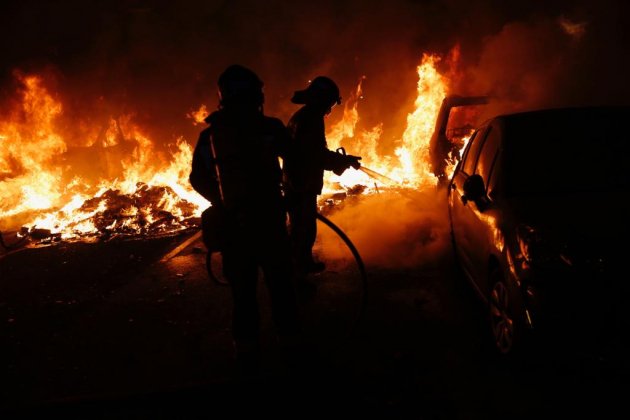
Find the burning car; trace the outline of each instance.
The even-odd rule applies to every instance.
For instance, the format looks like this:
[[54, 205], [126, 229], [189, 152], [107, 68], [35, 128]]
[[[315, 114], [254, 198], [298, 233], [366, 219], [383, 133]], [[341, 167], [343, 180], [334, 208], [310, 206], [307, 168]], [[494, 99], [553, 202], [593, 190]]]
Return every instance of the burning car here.
[[494, 117], [476, 129], [467, 145], [451, 179], [448, 190], [448, 206], [455, 256], [467, 278], [487, 305], [494, 346], [503, 355], [517, 353], [537, 338], [563, 345], [564, 350], [595, 351], [618, 349], [628, 331], [627, 297], [630, 286], [619, 274], [627, 249], [623, 241], [628, 235], [629, 204], [621, 195], [628, 190], [628, 172], [623, 162], [630, 150], [630, 140], [626, 125], [630, 115], [630, 107], [582, 107], [533, 111]]
[[429, 143], [429, 155], [431, 168], [433, 173], [438, 180], [438, 185], [445, 185], [448, 181], [447, 174], [448, 166], [452, 166], [455, 161], [460, 157], [459, 152], [463, 147], [465, 139], [470, 136], [472, 131], [470, 126], [452, 128], [448, 129], [449, 119], [453, 110], [460, 107], [474, 106], [487, 104], [490, 99], [486, 96], [478, 96], [472, 97], [468, 96], [450, 95], [443, 99], [436, 121], [435, 128]]

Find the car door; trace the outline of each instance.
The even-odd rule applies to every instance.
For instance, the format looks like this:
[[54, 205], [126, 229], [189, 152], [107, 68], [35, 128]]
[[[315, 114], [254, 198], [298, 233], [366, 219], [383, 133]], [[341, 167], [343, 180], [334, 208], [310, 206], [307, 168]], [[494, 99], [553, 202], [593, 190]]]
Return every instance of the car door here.
[[482, 146], [474, 167], [473, 173], [479, 175], [482, 179], [487, 193], [483, 201], [478, 202], [470, 201], [463, 207], [462, 217], [465, 221], [462, 227], [468, 246], [468, 256], [471, 266], [471, 273], [476, 284], [482, 292], [488, 291], [490, 286], [488, 283], [489, 277], [488, 271], [490, 256], [499, 254], [503, 248], [503, 236], [499, 225], [500, 215], [500, 210], [496, 205], [494, 194], [495, 168], [500, 150], [501, 132], [499, 124], [494, 124], [489, 126], [486, 132]]
[[471, 229], [466, 226], [471, 220], [471, 216], [469, 207], [465, 201], [463, 186], [468, 177], [474, 173], [477, 159], [487, 132], [487, 127], [482, 127], [473, 134], [465, 149], [461, 160], [454, 174], [450, 185], [449, 198], [449, 203], [451, 222], [451, 226], [455, 250], [463, 270], [472, 278], [474, 271], [472, 266], [473, 262], [473, 252], [471, 248], [474, 246], [473, 238], [470, 237]]

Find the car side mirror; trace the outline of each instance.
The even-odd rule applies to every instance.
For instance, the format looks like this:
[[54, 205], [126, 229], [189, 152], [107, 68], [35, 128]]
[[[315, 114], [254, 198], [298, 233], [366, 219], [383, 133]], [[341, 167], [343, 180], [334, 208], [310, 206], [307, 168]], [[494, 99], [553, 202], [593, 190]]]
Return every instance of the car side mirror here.
[[462, 198], [464, 202], [471, 201], [478, 202], [486, 195], [486, 191], [483, 179], [479, 174], [473, 174], [467, 178], [463, 185], [463, 190], [464, 194]]

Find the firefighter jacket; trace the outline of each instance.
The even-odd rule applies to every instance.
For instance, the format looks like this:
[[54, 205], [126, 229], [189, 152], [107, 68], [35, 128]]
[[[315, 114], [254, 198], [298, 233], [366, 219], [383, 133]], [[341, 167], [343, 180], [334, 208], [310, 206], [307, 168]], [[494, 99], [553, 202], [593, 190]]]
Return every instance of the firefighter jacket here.
[[322, 192], [324, 170], [337, 170], [347, 168], [349, 164], [345, 156], [328, 149], [325, 134], [324, 114], [314, 107], [306, 105], [296, 112], [291, 118], [288, 124], [288, 128], [291, 139], [289, 150], [290, 154], [284, 162], [284, 180], [286, 188], [291, 191], [317, 195]]
[[194, 189], [211, 202], [212, 206], [221, 206], [226, 212], [254, 222], [268, 220], [268, 216], [284, 217], [284, 207], [281, 186], [282, 174], [278, 157], [285, 155], [288, 142], [288, 133], [283, 123], [278, 119], [264, 116], [261, 112], [233, 112], [223, 109], [210, 114], [206, 121], [210, 126], [201, 132], [193, 156], [192, 168], [189, 179]]

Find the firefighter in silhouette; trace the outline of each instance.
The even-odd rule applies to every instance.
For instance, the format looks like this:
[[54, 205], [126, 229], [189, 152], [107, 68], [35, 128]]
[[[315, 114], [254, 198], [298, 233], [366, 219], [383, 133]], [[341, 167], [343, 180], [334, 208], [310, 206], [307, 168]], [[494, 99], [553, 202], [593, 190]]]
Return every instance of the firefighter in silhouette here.
[[259, 312], [256, 292], [259, 267], [262, 271], [271, 298], [272, 316], [280, 338], [296, 336], [299, 332], [297, 305], [293, 283], [290, 244], [286, 224], [286, 212], [281, 188], [282, 174], [278, 158], [284, 154], [289, 140], [286, 128], [281, 120], [263, 115], [263, 83], [253, 71], [239, 65], [231, 65], [218, 78], [219, 108], [204, 120], [210, 125], [200, 135], [194, 152], [190, 180], [194, 189], [211, 202], [211, 207], [205, 212], [202, 227], [206, 244], [210, 250], [220, 250], [223, 258], [223, 275], [230, 284], [233, 298], [233, 338], [239, 367], [250, 372], [256, 369], [259, 361]]
[[313, 257], [312, 249], [316, 238], [317, 197], [322, 191], [324, 170], [330, 170], [339, 175], [350, 167], [360, 168], [360, 157], [338, 153], [328, 149], [326, 140], [324, 119], [335, 105], [341, 104], [339, 89], [333, 80], [324, 76], [318, 76], [303, 90], [296, 91], [291, 99], [292, 103], [304, 105], [289, 119], [288, 127], [291, 138], [290, 153], [283, 165], [285, 189], [289, 210], [290, 233], [295, 263], [299, 274], [319, 272], [325, 270], [325, 265]]

